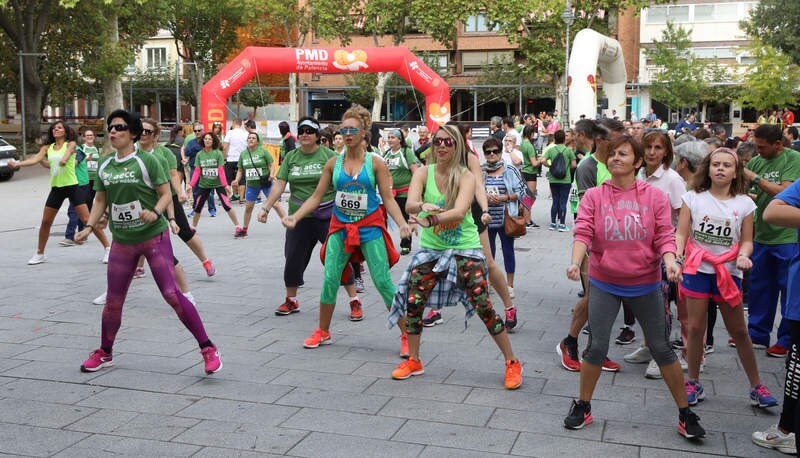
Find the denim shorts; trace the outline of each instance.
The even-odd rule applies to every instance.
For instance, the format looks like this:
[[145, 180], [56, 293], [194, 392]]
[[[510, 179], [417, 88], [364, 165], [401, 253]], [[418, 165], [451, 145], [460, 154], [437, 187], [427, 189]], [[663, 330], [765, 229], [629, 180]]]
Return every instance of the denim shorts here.
[[268, 197], [272, 186], [266, 187], [256, 187], [246, 186], [245, 197], [245, 202], [256, 202], [258, 198], [259, 193], [263, 191], [265, 197]]

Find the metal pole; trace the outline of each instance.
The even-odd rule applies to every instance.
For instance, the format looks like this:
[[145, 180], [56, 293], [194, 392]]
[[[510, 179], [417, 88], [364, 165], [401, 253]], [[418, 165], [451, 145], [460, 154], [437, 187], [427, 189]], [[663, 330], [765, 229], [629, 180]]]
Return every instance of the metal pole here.
[[21, 94], [22, 122], [22, 138], [23, 160], [26, 160], [27, 150], [26, 121], [25, 99], [24, 80], [24, 69], [23, 54], [21, 53], [19, 54], [20, 64], [20, 90]]
[[473, 121], [478, 121], [478, 102], [477, 91], [473, 91]]
[[518, 76], [518, 92], [519, 90], [518, 97], [518, 113], [520, 117], [520, 121], [523, 115], [522, 100], [522, 86], [521, 79], [522, 77], [521, 72]]
[[565, 63], [564, 90], [563, 124], [563, 129], [567, 130], [570, 128], [569, 117], [569, 89], [568, 85], [569, 69], [569, 51], [570, 43], [569, 45], [570, 22], [567, 22], [566, 40]]
[[180, 64], [179, 59], [176, 59], [176, 87], [175, 85], [176, 93], [176, 124], [180, 124], [180, 78]]

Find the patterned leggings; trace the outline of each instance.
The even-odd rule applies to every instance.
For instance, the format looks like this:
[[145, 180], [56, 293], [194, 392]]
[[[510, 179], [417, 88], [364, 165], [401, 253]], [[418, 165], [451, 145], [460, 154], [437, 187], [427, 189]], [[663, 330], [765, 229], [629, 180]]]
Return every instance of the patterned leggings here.
[[[502, 332], [505, 328], [502, 320], [492, 307], [488, 293], [483, 261], [455, 255], [457, 266], [458, 278], [457, 283], [466, 293], [471, 304], [491, 335], [496, 335]], [[409, 276], [407, 311], [407, 334], [421, 335], [422, 327], [422, 317], [432, 290], [447, 272], [437, 273], [433, 271], [437, 261], [417, 265], [412, 271]]]

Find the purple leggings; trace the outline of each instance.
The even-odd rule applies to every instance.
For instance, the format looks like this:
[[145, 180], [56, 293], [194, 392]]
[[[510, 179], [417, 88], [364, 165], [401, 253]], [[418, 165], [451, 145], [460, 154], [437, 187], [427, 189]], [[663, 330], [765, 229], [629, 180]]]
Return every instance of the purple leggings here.
[[111, 349], [121, 324], [122, 308], [140, 256], [144, 256], [149, 264], [153, 277], [163, 297], [173, 308], [182, 322], [200, 344], [207, 342], [208, 337], [196, 308], [181, 292], [177, 285], [173, 261], [173, 254], [168, 229], [146, 241], [131, 245], [112, 242], [107, 273], [107, 293], [106, 304], [103, 310], [101, 332], [101, 348]]

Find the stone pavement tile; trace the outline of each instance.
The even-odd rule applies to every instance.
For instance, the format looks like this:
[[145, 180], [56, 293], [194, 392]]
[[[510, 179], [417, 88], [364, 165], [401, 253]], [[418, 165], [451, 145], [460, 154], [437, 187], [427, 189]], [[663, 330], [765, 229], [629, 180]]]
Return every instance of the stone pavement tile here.
[[144, 456], [159, 456], [190, 457], [199, 450], [200, 446], [144, 439], [122, 437], [96, 434], [89, 437], [75, 445], [64, 450], [56, 456], [71, 457], [77, 456], [86, 457], [99, 457], [111, 455]]
[[514, 430], [558, 436], [563, 436], [572, 439], [581, 439], [601, 441], [604, 428], [602, 426], [603, 421], [596, 418], [592, 426], [577, 430], [568, 430], [562, 425], [568, 409], [561, 414], [550, 414], [533, 411], [525, 411], [506, 409], [496, 409], [487, 426], [491, 428]]
[[414, 420], [409, 420], [392, 439], [398, 441], [439, 446], [497, 453], [509, 453], [519, 433], [515, 431], [499, 430], [493, 429]]
[[191, 457], [193, 458], [217, 458], [221, 457], [232, 458], [278, 458], [283, 455], [267, 454], [260, 452], [254, 452], [242, 450], [228, 449], [216, 447], [205, 447]]
[[64, 322], [54, 323], [47, 328], [48, 332], [55, 334], [73, 335], [82, 336], [97, 337], [100, 333], [101, 322], [98, 318], [97, 322], [87, 324], [83, 323], [68, 323]]
[[254, 337], [239, 336], [219, 334], [214, 332], [213, 328], [208, 328], [209, 335], [211, 336], [212, 340], [222, 348], [226, 350], [252, 350], [259, 351], [274, 343], [276, 341], [266, 333], [262, 333]]
[[[500, 374], [463, 370], [456, 370], [443, 382], [446, 384], [459, 385], [469, 387], [498, 388], [502, 380]], [[523, 365], [523, 384], [515, 391], [522, 391], [532, 393], [539, 393], [545, 384], [546, 378], [538, 378], [536, 372], [531, 370], [528, 365]]]
[[[367, 376], [391, 380], [391, 373], [403, 359], [394, 356], [388, 360], [392, 363], [366, 362], [351, 375], [362, 376]], [[441, 366], [437, 367], [431, 367], [426, 364], [424, 365], [425, 373], [421, 376], [414, 377], [414, 380], [425, 381], [431, 383], [439, 383], [443, 381], [451, 375], [453, 370], [449, 368]]]
[[418, 457], [424, 446], [420, 445], [356, 437], [337, 434], [329, 434], [317, 432], [313, 432], [288, 452], [292, 456], [309, 457], [314, 458], [322, 456], [333, 458], [351, 458], [357, 456], [363, 456], [369, 450], [369, 455], [390, 458], [399, 457]]
[[632, 364], [626, 363], [622, 360], [617, 361], [623, 366], [620, 372], [613, 374], [612, 381], [614, 386], [623, 387], [629, 387], [637, 389], [644, 389], [648, 391], [655, 390], [659, 390], [668, 393], [668, 388], [662, 379], [648, 379], [643, 376], [648, 364]]
[[55, 382], [40, 380], [34, 380], [12, 379], [11, 382], [0, 385], [0, 398], [7, 398], [31, 400], [56, 403], [61, 404], [73, 404], [92, 396], [104, 390], [105, 388], [72, 383]]
[[639, 446], [645, 446], [665, 448], [701, 453], [726, 454], [725, 442], [721, 433], [707, 430], [707, 437], [699, 441], [688, 441], [677, 433], [677, 418], [672, 426], [658, 426], [607, 420], [603, 438], [605, 443], [615, 443]]
[[[593, 400], [621, 401], [627, 403], [644, 405], [645, 399], [645, 390], [641, 388], [612, 386], [608, 386], [598, 387], [593, 394]], [[579, 380], [548, 380], [542, 391], [543, 394], [564, 396], [571, 397], [576, 397], [579, 392]]]
[[767, 412], [763, 415], [754, 416], [750, 415], [738, 415], [729, 413], [721, 414], [713, 412], [705, 412], [697, 414], [701, 417], [701, 423], [706, 430], [716, 431], [720, 432], [744, 434], [749, 436], [754, 430], [765, 430], [770, 426], [777, 423], [780, 417], [780, 407], [776, 407]]
[[[639, 458], [639, 448], [632, 446], [606, 443], [581, 439], [566, 439], [560, 436], [553, 436], [548, 434], [530, 433], [522, 432], [511, 450], [511, 454], [541, 457], [550, 456], [593, 457], [624, 457]], [[590, 425], [590, 429], [596, 425]]]
[[268, 362], [264, 367], [274, 367], [286, 369], [308, 370], [320, 372], [328, 372], [338, 374], [351, 374], [357, 369], [364, 364], [364, 362], [339, 358], [334, 359], [330, 358], [310, 358], [303, 355], [282, 355]]
[[694, 453], [682, 451], [678, 454], [675, 450], [667, 449], [641, 447], [640, 452], [640, 458], [672, 458], [679, 456], [682, 458], [703, 458], [713, 456], [709, 453], [701, 452]]
[[171, 415], [197, 402], [201, 398], [182, 394], [169, 394], [128, 389], [109, 388], [78, 403], [83, 406], [99, 408], [107, 408], [144, 413]]
[[[55, 322], [81, 323], [90, 325], [100, 319], [99, 313], [96, 314], [86, 313], [82, 311], [72, 310], [65, 310], [48, 317], [48, 321]], [[61, 298], [61, 293], [55, 293], [55, 297], [47, 297], [53, 301], [60, 300]]]
[[31, 379], [57, 381], [76, 383], [86, 383], [102, 374], [95, 373], [84, 373], [80, 372], [80, 365], [83, 360], [72, 363], [64, 363], [33, 361], [2, 372], [4, 376], [26, 379]]
[[259, 350], [272, 353], [285, 354], [296, 354], [301, 355], [311, 353], [318, 353], [328, 358], [340, 358], [350, 351], [349, 347], [336, 345], [337, 339], [341, 336], [332, 335], [332, 345], [324, 346], [314, 349], [305, 349], [302, 344], [304, 339], [310, 336], [313, 330], [310, 330], [305, 333], [303, 338], [296, 340], [279, 340]]
[[201, 363], [197, 355], [193, 353], [179, 357], [151, 355], [135, 353], [126, 353], [115, 351], [114, 356], [115, 367], [119, 369], [127, 369], [168, 374], [180, 374], [186, 372], [182, 375], [197, 375], [194, 371]]
[[424, 377], [415, 377], [405, 380], [382, 379], [377, 381], [365, 391], [365, 393], [385, 395], [400, 397], [459, 403], [464, 401], [472, 388], [453, 385], [444, 385], [440, 383], [432, 383], [426, 380]]
[[129, 341], [159, 343], [167, 347], [183, 343], [190, 341], [194, 343], [192, 336], [186, 332], [179, 332], [177, 326], [174, 332], [168, 331], [163, 329], [138, 326], [133, 326], [123, 321], [123, 326], [121, 329], [125, 339]]
[[378, 439], [390, 439], [401, 427], [405, 423], [405, 419], [387, 417], [378, 415], [368, 415], [348, 412], [327, 410], [313, 407], [303, 409], [279, 426], [288, 428], [301, 429], [334, 434], [341, 434]]
[[[441, 354], [426, 362], [426, 372], [429, 367], [434, 368], [444, 368], [454, 370], [468, 368], [473, 371], [494, 373], [498, 374], [501, 380], [505, 370], [505, 365], [499, 353], [493, 358], [484, 358], [482, 359], [470, 358], [468, 353], [462, 351], [457, 356]], [[425, 351], [421, 351], [420, 355], [424, 363], [426, 359]]]
[[75, 361], [81, 362], [86, 359], [87, 354], [85, 349], [81, 349], [65, 347], [59, 347], [41, 346], [24, 353], [14, 356], [15, 359], [34, 361], [48, 361], [52, 362]]
[[[115, 342], [114, 351], [121, 353], [134, 353], [167, 357], [179, 357], [191, 353], [196, 354], [198, 361], [202, 361], [196, 341], [193, 339], [188, 339], [176, 344], [165, 344], [162, 342], [155, 342], [139, 340], [129, 340], [125, 340]], [[169, 332], [187, 333], [185, 329], [181, 328], [180, 330], [171, 331]], [[119, 336], [124, 336], [125, 332], [124, 322]], [[181, 323], [176, 320], [179, 325]]]
[[256, 366], [262, 366], [272, 360], [280, 356], [279, 354], [262, 351], [238, 349], [229, 352], [226, 348], [221, 346], [218, 348], [224, 360], [225, 368], [230, 364]]
[[[770, 457], [774, 458], [788, 456], [778, 451], [769, 449], [755, 445], [752, 441], [751, 437], [752, 431], [750, 434], [724, 433], [728, 456], [752, 458], [757, 457]], [[767, 428], [762, 428], [761, 431]]]
[[[172, 442], [224, 448], [278, 454], [284, 454], [306, 436], [309, 432], [254, 424], [248, 424], [214, 421], [203, 421], [197, 425], [173, 439]], [[323, 450], [336, 450], [328, 444]], [[367, 439], [359, 439], [358, 447]], [[348, 438], [352, 444], [356, 445], [352, 438]], [[226, 449], [225, 456], [229, 456]]]
[[484, 451], [475, 451], [456, 448], [449, 448], [433, 446], [426, 446], [422, 453], [419, 456], [419, 458], [494, 458], [492, 457], [498, 458], [508, 456], [502, 454], [488, 453]]
[[367, 414], [376, 414], [392, 397], [360, 393], [337, 392], [320, 390], [309, 388], [296, 388], [278, 400], [274, 404], [301, 407], [307, 407]]
[[[691, 408], [701, 416], [719, 415], [721, 413], [743, 415], [754, 415], [755, 408], [750, 404], [749, 395], [744, 394], [739, 396], [722, 396], [706, 393], [706, 397], [704, 401], [700, 401], [697, 405]], [[659, 404], [664, 404], [672, 401], [671, 395], [667, 392], [655, 392], [649, 393], [645, 405], [648, 407]], [[777, 414], [781, 413], [777, 410]]]
[[201, 368], [198, 367], [195, 373], [202, 375], [194, 376], [190, 376], [141, 371], [119, 368], [115, 368], [88, 382], [93, 385], [122, 388], [165, 393], [175, 393], [193, 384], [203, 376], [205, 376]]
[[471, 426], [485, 426], [495, 409], [490, 407], [470, 405], [421, 399], [396, 397], [391, 400], [379, 413], [380, 415], [411, 419], [432, 421]]
[[36, 345], [32, 345], [9, 343], [0, 343], [0, 354], [2, 354], [8, 358], [13, 357], [16, 355], [30, 351], [39, 347]]
[[89, 436], [84, 433], [12, 424], [0, 424], [0, 453], [6, 453], [15, 455], [36, 456], [50, 456], [80, 441]]
[[322, 389], [335, 391], [362, 392], [368, 387], [376, 381], [374, 377], [334, 374], [309, 371], [293, 370], [288, 370], [271, 382], [276, 384], [295, 387], [301, 387]]
[[[266, 383], [274, 379], [286, 371], [278, 368], [270, 368], [262, 366], [256, 366], [246, 363], [232, 363], [227, 361], [225, 353], [220, 356], [224, 365], [222, 370], [210, 376], [216, 379], [227, 380], [233, 380], [258, 383]], [[196, 367], [192, 367], [185, 370], [182, 375], [194, 376], [200, 371], [202, 371], [199, 361]]]
[[292, 390], [291, 387], [274, 384], [269, 384], [265, 382], [259, 383], [207, 378], [209, 379], [203, 379], [192, 385], [180, 391], [181, 394], [188, 394], [200, 396], [207, 398], [216, 398], [256, 402], [268, 404], [272, 403]]
[[131, 412], [118, 410], [103, 409], [66, 427], [69, 430], [92, 433], [105, 434], [146, 439], [168, 441], [174, 437], [200, 422], [200, 420], [171, 416]]
[[8, 358], [9, 359], [0, 360], [0, 375], [6, 371], [23, 365], [29, 362], [28, 361]]
[[69, 406], [61, 404], [50, 403], [19, 399], [0, 399], [0, 423], [14, 423], [22, 425], [55, 428], [60, 428], [93, 413], [95, 409], [84, 407]]
[[[83, 350], [87, 356], [92, 350], [97, 348], [100, 342], [99, 335], [93, 336], [74, 335], [64, 334], [47, 334], [28, 341], [26, 344], [60, 348], [71, 348]], [[77, 363], [80, 364], [82, 360]]]
[[178, 416], [228, 422], [251, 423], [269, 426], [275, 426], [280, 424], [300, 410], [298, 408], [268, 404], [208, 398], [204, 398], [199, 401], [177, 413]]

